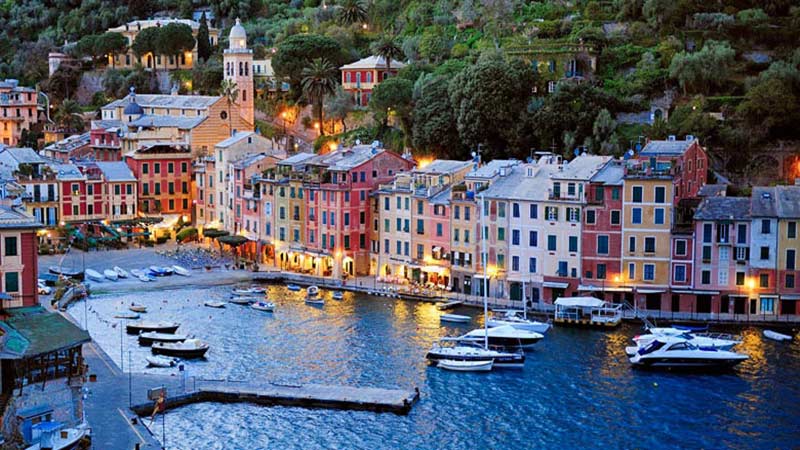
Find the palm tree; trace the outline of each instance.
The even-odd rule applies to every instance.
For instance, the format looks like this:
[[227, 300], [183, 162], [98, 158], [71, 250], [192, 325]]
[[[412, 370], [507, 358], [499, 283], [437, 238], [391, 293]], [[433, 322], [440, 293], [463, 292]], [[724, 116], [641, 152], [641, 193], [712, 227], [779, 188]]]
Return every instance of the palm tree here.
[[316, 106], [318, 111], [318, 119], [320, 127], [320, 134], [324, 135], [324, 120], [323, 105], [325, 96], [334, 94], [336, 87], [337, 71], [325, 58], [315, 58], [308, 66], [303, 69], [302, 74], [303, 78], [301, 83], [303, 94], [306, 98]]
[[228, 107], [228, 114], [229, 126], [230, 134], [233, 135], [232, 123], [232, 119], [231, 106], [236, 103], [238, 99], [239, 91], [238, 84], [232, 80], [227, 79], [223, 80], [220, 86], [220, 94], [226, 98]]
[[404, 58], [404, 53], [400, 47], [392, 37], [385, 36], [382, 37], [371, 45], [371, 50], [373, 54], [382, 58], [386, 61], [387, 73], [390, 73], [391, 69], [391, 61], [394, 60]]
[[339, 22], [344, 25], [349, 25], [360, 22], [366, 22], [368, 17], [366, 3], [362, 0], [343, 0], [340, 5], [337, 13]]
[[56, 109], [54, 113], [54, 118], [60, 129], [72, 132], [81, 132], [84, 128], [84, 122], [81, 116], [82, 111], [80, 105], [74, 100], [67, 99], [63, 101]]

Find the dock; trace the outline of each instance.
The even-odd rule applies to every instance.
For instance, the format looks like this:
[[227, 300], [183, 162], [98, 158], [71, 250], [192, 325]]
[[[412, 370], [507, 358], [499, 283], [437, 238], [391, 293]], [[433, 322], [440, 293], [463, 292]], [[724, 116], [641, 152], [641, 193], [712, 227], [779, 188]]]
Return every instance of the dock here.
[[437, 305], [437, 309], [442, 311], [450, 309], [452, 309], [463, 304], [465, 302], [458, 300], [454, 300], [456, 301], [450, 301], [445, 303], [441, 303]]
[[[198, 380], [198, 385], [188, 392], [171, 394], [168, 390], [164, 408], [170, 409], [200, 402], [247, 403], [269, 406], [294, 406], [298, 407], [386, 412], [402, 415], [408, 414], [413, 406], [419, 399], [419, 389], [410, 390], [324, 385], [314, 384], [254, 383], [218, 380]], [[154, 403], [151, 401], [131, 406], [131, 410], [139, 416], [149, 416], [153, 411]]]

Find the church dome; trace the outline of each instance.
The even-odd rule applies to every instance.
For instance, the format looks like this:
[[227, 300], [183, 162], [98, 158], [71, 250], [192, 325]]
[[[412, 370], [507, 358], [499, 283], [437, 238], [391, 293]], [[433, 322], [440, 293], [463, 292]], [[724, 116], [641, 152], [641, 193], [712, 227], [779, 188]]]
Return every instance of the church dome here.
[[129, 102], [124, 109], [123, 114], [127, 116], [139, 116], [144, 114], [143, 108], [136, 102], [136, 98], [133, 86], [131, 88], [131, 92], [129, 96], [130, 97]]
[[246, 48], [246, 44], [247, 40], [246, 32], [243, 26], [242, 26], [239, 18], [237, 18], [235, 25], [231, 29], [229, 36], [229, 49], [242, 49]]

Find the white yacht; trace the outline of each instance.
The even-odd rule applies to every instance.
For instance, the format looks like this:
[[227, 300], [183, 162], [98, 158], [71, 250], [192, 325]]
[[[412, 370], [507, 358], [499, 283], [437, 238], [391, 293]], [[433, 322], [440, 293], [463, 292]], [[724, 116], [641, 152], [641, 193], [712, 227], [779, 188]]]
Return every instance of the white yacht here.
[[513, 352], [501, 351], [480, 347], [462, 344], [446, 345], [447, 342], [453, 342], [452, 340], [446, 339], [440, 343], [434, 344], [426, 355], [426, 359], [437, 362], [441, 360], [456, 361], [484, 361], [491, 359], [495, 368], [524, 368], [525, 356], [521, 351], [517, 352]]
[[486, 320], [489, 327], [511, 326], [516, 329], [541, 333], [547, 332], [551, 327], [550, 323], [542, 322], [526, 318], [523, 311], [511, 310], [506, 310], [503, 315], [492, 315]]
[[632, 356], [641, 348], [647, 347], [652, 342], [662, 337], [672, 337], [686, 340], [695, 346], [702, 348], [714, 348], [722, 350], [730, 350], [735, 346], [742, 342], [741, 337], [724, 333], [697, 332], [699, 333], [690, 332], [677, 328], [662, 328], [654, 327], [649, 329], [650, 333], [636, 336], [632, 339], [637, 345], [625, 348], [628, 356]]
[[528, 348], [532, 346], [544, 337], [542, 334], [536, 332], [517, 329], [511, 326], [507, 325], [486, 329], [475, 329], [460, 337], [461, 340], [468, 341], [483, 342], [488, 335], [488, 345], [507, 347], [515, 347]]
[[630, 362], [636, 367], [671, 369], [724, 369], [731, 368], [749, 358], [749, 356], [735, 352], [711, 348], [701, 348], [680, 337], [661, 336], [645, 347], [638, 349], [634, 356], [630, 357]]

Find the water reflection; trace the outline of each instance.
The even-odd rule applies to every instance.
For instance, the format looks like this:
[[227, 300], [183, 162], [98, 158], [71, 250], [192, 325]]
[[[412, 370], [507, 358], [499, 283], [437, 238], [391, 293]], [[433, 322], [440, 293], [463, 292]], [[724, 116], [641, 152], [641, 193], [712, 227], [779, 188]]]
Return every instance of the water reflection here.
[[[272, 315], [233, 304], [219, 310], [202, 307], [202, 301], [227, 299], [230, 287], [184, 289], [93, 298], [89, 304], [89, 329], [95, 339], [117, 363], [131, 351], [134, 371], [170, 374], [170, 369], [146, 368], [144, 359], [150, 348], [137, 346], [136, 338], [119, 332], [125, 321], [113, 318], [114, 312], [125, 309], [132, 301], [148, 306], [147, 319], [182, 321], [180, 332], [195, 335], [211, 343], [208, 359], [188, 362], [189, 376], [379, 386], [420, 387], [422, 399], [409, 416], [237, 405], [197, 404], [168, 413], [169, 449], [322, 448], [576, 448], [617, 447], [790, 448], [798, 442], [800, 386], [800, 345], [763, 340], [759, 329], [746, 330], [741, 348], [752, 356], [735, 373], [714, 376], [633, 371], [623, 353], [632, 336], [641, 332], [640, 326], [626, 325], [616, 330], [604, 331], [555, 327], [528, 355], [525, 369], [472, 374], [446, 372], [427, 365], [423, 356], [432, 343], [443, 336], [460, 334], [482, 325], [482, 311], [462, 307], [451, 312], [473, 316], [472, 324], [443, 324], [435, 305], [348, 294], [341, 301], [331, 299], [329, 291], [320, 293], [327, 302], [321, 309], [304, 304], [302, 295], [273, 285], [267, 295], [278, 306]], [[83, 304], [71, 307], [77, 319], [83, 319]]]

